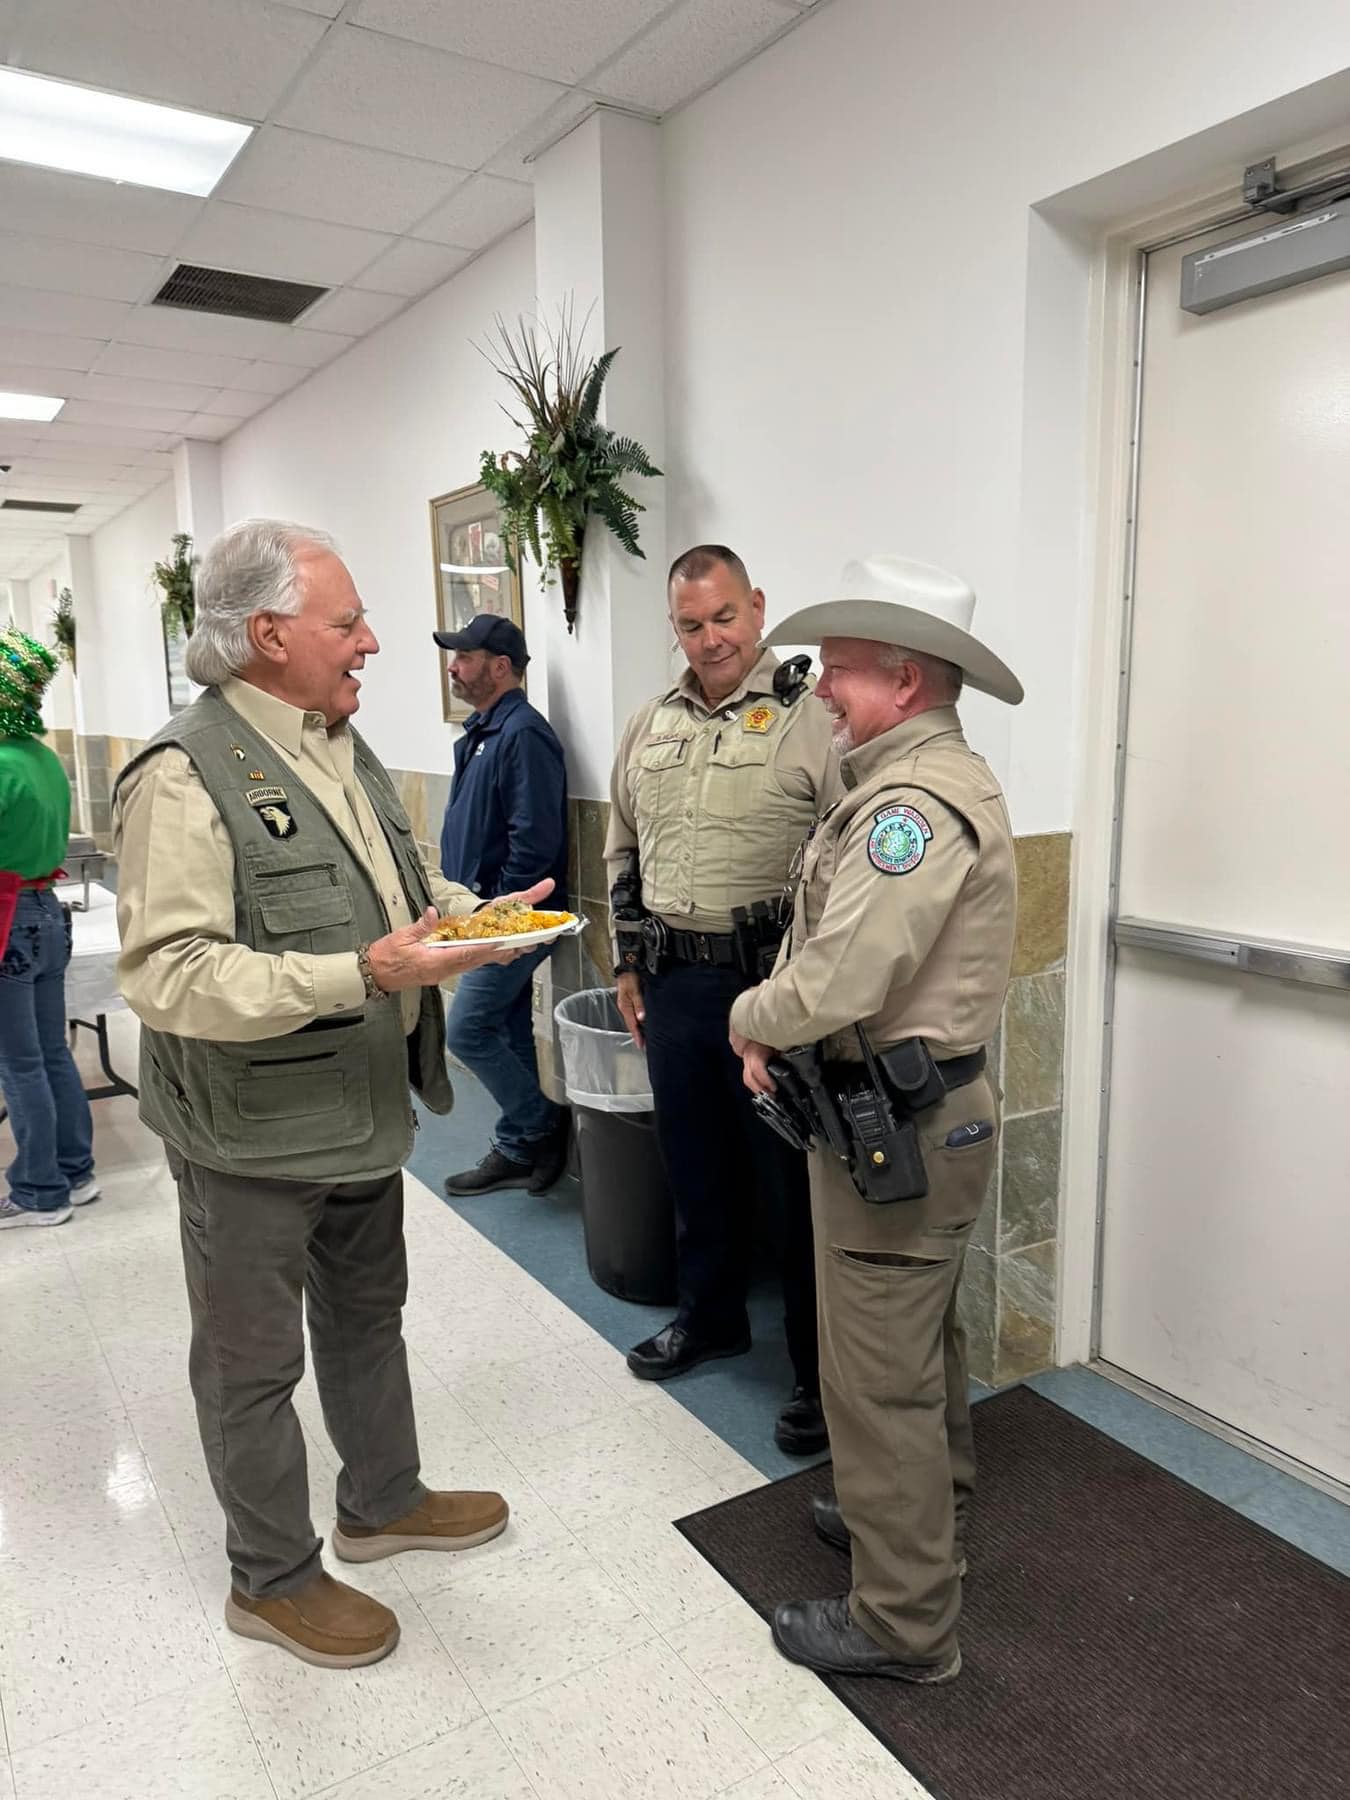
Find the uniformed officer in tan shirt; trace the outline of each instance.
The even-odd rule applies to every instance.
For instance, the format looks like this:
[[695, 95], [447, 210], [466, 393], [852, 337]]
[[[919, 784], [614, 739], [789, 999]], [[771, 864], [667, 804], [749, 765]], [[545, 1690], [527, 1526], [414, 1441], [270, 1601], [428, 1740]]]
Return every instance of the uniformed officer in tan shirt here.
[[349, 573], [322, 532], [256, 519], [227, 529], [201, 559], [187, 671], [207, 692], [167, 724], [119, 781], [114, 808], [122, 992], [141, 1020], [141, 1115], [165, 1142], [180, 1196], [181, 1234], [192, 1318], [190, 1374], [209, 1472], [224, 1512], [232, 1579], [225, 1617], [230, 1628], [326, 1668], [373, 1663], [396, 1646], [399, 1622], [388, 1607], [322, 1572], [310, 1511], [304, 1440], [290, 1397], [304, 1367], [302, 1298], [326, 1426], [341, 1460], [332, 1543], [339, 1558], [363, 1562], [411, 1548], [458, 1550], [497, 1535], [508, 1519], [501, 1495], [430, 1491], [422, 1485], [400, 1312], [406, 1293], [401, 1167], [413, 1144], [410, 1081], [435, 1111], [450, 1107], [439, 981], [503, 955], [485, 948], [427, 946], [438, 912], [473, 912], [481, 899], [424, 865], [390, 779], [351, 728], [366, 661], [380, 649]]
[[809, 1197], [804, 1158], [777, 1139], [752, 1112], [726, 1038], [731, 1001], [763, 971], [745, 966], [746, 933], [733, 935], [733, 909], [781, 900], [792, 856], [825, 802], [835, 773], [828, 717], [800, 668], [782, 667], [762, 642], [764, 598], [733, 551], [717, 545], [696, 547], [675, 560], [668, 582], [670, 619], [689, 666], [671, 689], [639, 709], [624, 731], [614, 766], [606, 858], [618, 916], [626, 911], [623, 880], [635, 871], [647, 920], [648, 954], [635, 964], [629, 937], [618, 944], [618, 1001], [635, 1040], [646, 1047], [658, 1136], [677, 1211], [679, 1307], [671, 1324], [630, 1351], [628, 1365], [640, 1379], [666, 1380], [709, 1358], [740, 1354], [750, 1348], [746, 1295], [756, 1196], [762, 1197], [778, 1232], [794, 1393], [775, 1426], [776, 1441], [791, 1454], [817, 1453], [827, 1443], [820, 1408]]
[[836, 600], [805, 609], [777, 628], [782, 642], [821, 643], [823, 671], [817, 692], [836, 720], [843, 793], [805, 846], [790, 933], [774, 975], [732, 1007], [732, 1036], [752, 1092], [774, 1093], [773, 1053], [822, 1041], [827, 1065], [856, 1080], [863, 1057], [859, 1025], [875, 1053], [921, 1038], [939, 1068], [935, 1103], [914, 1115], [929, 1187], [926, 1196], [880, 1204], [863, 1199], [842, 1159], [819, 1141], [809, 1157], [820, 1299], [821, 1375], [838, 1498], [815, 1502], [816, 1530], [852, 1555], [851, 1592], [778, 1606], [773, 1637], [787, 1657], [822, 1671], [879, 1675], [932, 1685], [960, 1673], [957, 1627], [967, 1514], [974, 1478], [965, 1348], [955, 1306], [964, 1255], [995, 1165], [1001, 1099], [984, 1057], [1000, 1021], [1011, 965], [1017, 899], [1012, 839], [1002, 791], [986, 762], [967, 747], [955, 707], [964, 680], [1014, 705], [1023, 697], [1017, 678], [969, 631], [975, 596], [957, 577], [896, 556], [847, 564]]

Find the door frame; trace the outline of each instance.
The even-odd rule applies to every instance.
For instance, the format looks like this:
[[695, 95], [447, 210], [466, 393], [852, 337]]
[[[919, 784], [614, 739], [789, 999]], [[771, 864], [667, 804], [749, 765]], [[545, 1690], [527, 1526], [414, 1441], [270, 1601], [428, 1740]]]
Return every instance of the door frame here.
[[[1142, 341], [1149, 252], [1231, 225], [1277, 217], [1245, 204], [1236, 186], [1131, 220], [1103, 237], [1094, 260], [1089, 365], [1096, 370], [1093, 411], [1088, 423], [1090, 512], [1095, 523], [1091, 557], [1091, 602], [1077, 664], [1082, 697], [1068, 941], [1056, 1346], [1057, 1364], [1095, 1363], [1100, 1372], [1237, 1444], [1308, 1477], [1314, 1473], [1099, 1359], [1115, 958], [1111, 935], [1119, 868], [1125, 730], [1131, 667], [1139, 426], [1143, 396]], [[1280, 172], [1284, 191], [1350, 167], [1350, 151], [1342, 140], [1309, 148]]]

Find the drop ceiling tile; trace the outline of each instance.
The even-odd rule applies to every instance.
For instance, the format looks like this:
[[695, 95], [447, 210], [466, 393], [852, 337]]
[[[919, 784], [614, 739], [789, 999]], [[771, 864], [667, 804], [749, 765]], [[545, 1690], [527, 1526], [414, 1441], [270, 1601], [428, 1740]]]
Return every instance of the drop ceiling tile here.
[[391, 236], [257, 208], [212, 201], [176, 248], [179, 261], [331, 287], [345, 281], [391, 245]]
[[208, 404], [198, 409], [203, 412], [221, 415], [239, 420], [253, 416], [271, 404], [273, 396], [266, 393], [234, 389], [226, 389], [214, 395]]
[[66, 424], [59, 420], [48, 426], [45, 441], [57, 447], [77, 446], [84, 447], [100, 446], [131, 451], [157, 451], [164, 448], [164, 433], [156, 430], [137, 430], [131, 427], [114, 426], [78, 422]]
[[[38, 443], [31, 453], [34, 460], [65, 468], [79, 464], [89, 464], [99, 457], [111, 474], [139, 475], [154, 469], [172, 470], [172, 458], [170, 454], [131, 446], [121, 443], [111, 446], [94, 446], [84, 442], [72, 443], [59, 439], [48, 437]], [[50, 426], [45, 430], [50, 433], [56, 429]]]
[[241, 0], [113, 0], [44, 0], [26, 8], [14, 35], [17, 66], [141, 97], [256, 120], [266, 117], [328, 28], [322, 18], [288, 6]]
[[595, 107], [595, 96], [585, 92], [574, 91], [565, 95], [551, 108], [517, 134], [501, 151], [490, 159], [485, 166], [490, 173], [527, 184], [533, 181], [532, 158], [544, 145], [554, 142], [572, 128]]
[[88, 337], [113, 337], [130, 317], [133, 308], [123, 303], [31, 288], [0, 286], [0, 325], [32, 330], [47, 327], [53, 332]]
[[[68, 399], [80, 392], [80, 383], [88, 378], [74, 371], [30, 366], [0, 362], [0, 391], [43, 395]], [[0, 335], [0, 357], [10, 348], [6, 337]]]
[[360, 336], [373, 329], [402, 309], [407, 303], [407, 297], [346, 287], [339, 289], [318, 303], [305, 315], [306, 325], [325, 330]]
[[[92, 482], [116, 489], [130, 473], [125, 467], [100, 461], [75, 461], [78, 452], [71, 451], [69, 461], [64, 457], [55, 459], [26, 456], [14, 460], [14, 471], [10, 481], [21, 479], [41, 485], [70, 481], [86, 484]], [[90, 452], [89, 456], [97, 456], [98, 452]]]
[[22, 434], [16, 430], [10, 431], [6, 429], [7, 422], [0, 419], [0, 461], [14, 462], [21, 458], [27, 458], [35, 453], [39, 440], [34, 434]]
[[237, 380], [237, 385], [244, 390], [274, 396], [287, 392], [305, 379], [310, 371], [304, 367], [259, 361], [247, 366]]
[[106, 348], [105, 341], [51, 335], [46, 333], [7, 329], [0, 350], [6, 364], [84, 371], [90, 369]]
[[99, 375], [135, 377], [170, 383], [183, 382], [209, 387], [232, 385], [248, 366], [251, 358], [206, 354], [134, 344], [118, 343], [104, 349], [96, 367]]
[[269, 125], [243, 150], [216, 191], [215, 199], [381, 232], [399, 234], [467, 178], [468, 171]]
[[366, 278], [383, 289], [394, 291], [408, 297], [415, 297], [442, 283], [472, 259], [474, 253], [469, 249], [402, 239], [366, 272]]
[[277, 123], [463, 168], [475, 168], [554, 103], [562, 91], [553, 83], [345, 25], [334, 29], [294, 92], [277, 112]]
[[113, 428], [130, 427], [140, 433], [171, 433], [180, 431], [191, 414], [191, 410], [151, 409], [79, 399], [68, 402], [58, 417], [63, 424], [88, 424]]
[[268, 354], [282, 342], [292, 328], [279, 324], [238, 318], [165, 306], [142, 306], [125, 321], [118, 341], [169, 350], [189, 351], [197, 354], [239, 357], [249, 361]]
[[588, 87], [603, 95], [662, 114], [714, 83], [802, 16], [796, 8], [782, 0], [691, 0], [668, 17], [604, 69], [588, 77]]
[[244, 422], [241, 418], [213, 413], [200, 413], [189, 420], [182, 434], [185, 439], [201, 439], [218, 442], [231, 435]]
[[111, 374], [98, 373], [77, 376], [72, 379], [71, 391], [78, 399], [191, 412], [201, 410], [211, 403], [220, 383], [198, 384], [138, 380]]
[[154, 293], [168, 268], [164, 258], [135, 252], [66, 242], [53, 238], [27, 236], [0, 230], [0, 265], [9, 284], [134, 303]]
[[[349, 335], [295, 327], [286, 330], [275, 346], [260, 360], [312, 369], [322, 366], [335, 358], [351, 346], [356, 339]], [[240, 386], [248, 386], [248, 382], [239, 382]]]
[[497, 0], [456, 0], [452, 7], [439, 0], [363, 0], [356, 21], [361, 26], [571, 85], [602, 61], [610, 57], [668, 7], [671, 0], [514, 0], [508, 10]]
[[418, 238], [476, 249], [485, 247], [521, 224], [532, 215], [534, 206], [533, 187], [483, 174], [479, 174], [450, 197], [448, 201], [416, 226], [414, 235]]
[[336, 18], [346, 0], [288, 0], [288, 3], [306, 11], [328, 18]]
[[165, 256], [203, 206], [203, 200], [99, 179], [0, 162], [0, 217], [8, 230]]

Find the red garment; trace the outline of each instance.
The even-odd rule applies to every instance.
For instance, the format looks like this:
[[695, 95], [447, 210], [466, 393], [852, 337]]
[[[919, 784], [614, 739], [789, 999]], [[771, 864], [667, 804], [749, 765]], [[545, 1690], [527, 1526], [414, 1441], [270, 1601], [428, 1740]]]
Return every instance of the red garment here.
[[20, 877], [13, 873], [0, 872], [0, 958], [6, 953], [18, 897], [22, 884]]

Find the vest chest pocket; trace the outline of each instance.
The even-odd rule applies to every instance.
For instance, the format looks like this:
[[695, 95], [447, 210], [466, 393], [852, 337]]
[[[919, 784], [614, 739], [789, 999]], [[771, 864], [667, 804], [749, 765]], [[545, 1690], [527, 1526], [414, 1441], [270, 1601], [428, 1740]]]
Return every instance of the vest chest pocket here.
[[281, 1038], [249, 1044], [210, 1043], [208, 1056], [213, 1135], [221, 1150], [232, 1159], [271, 1158], [359, 1145], [370, 1139], [374, 1129], [367, 1027], [361, 1019], [339, 1028], [296, 1032]]
[[267, 938], [307, 934], [353, 923], [354, 914], [351, 894], [340, 878], [336, 863], [318, 863], [303, 865], [287, 864], [276, 868], [254, 867], [252, 887], [255, 912]]

